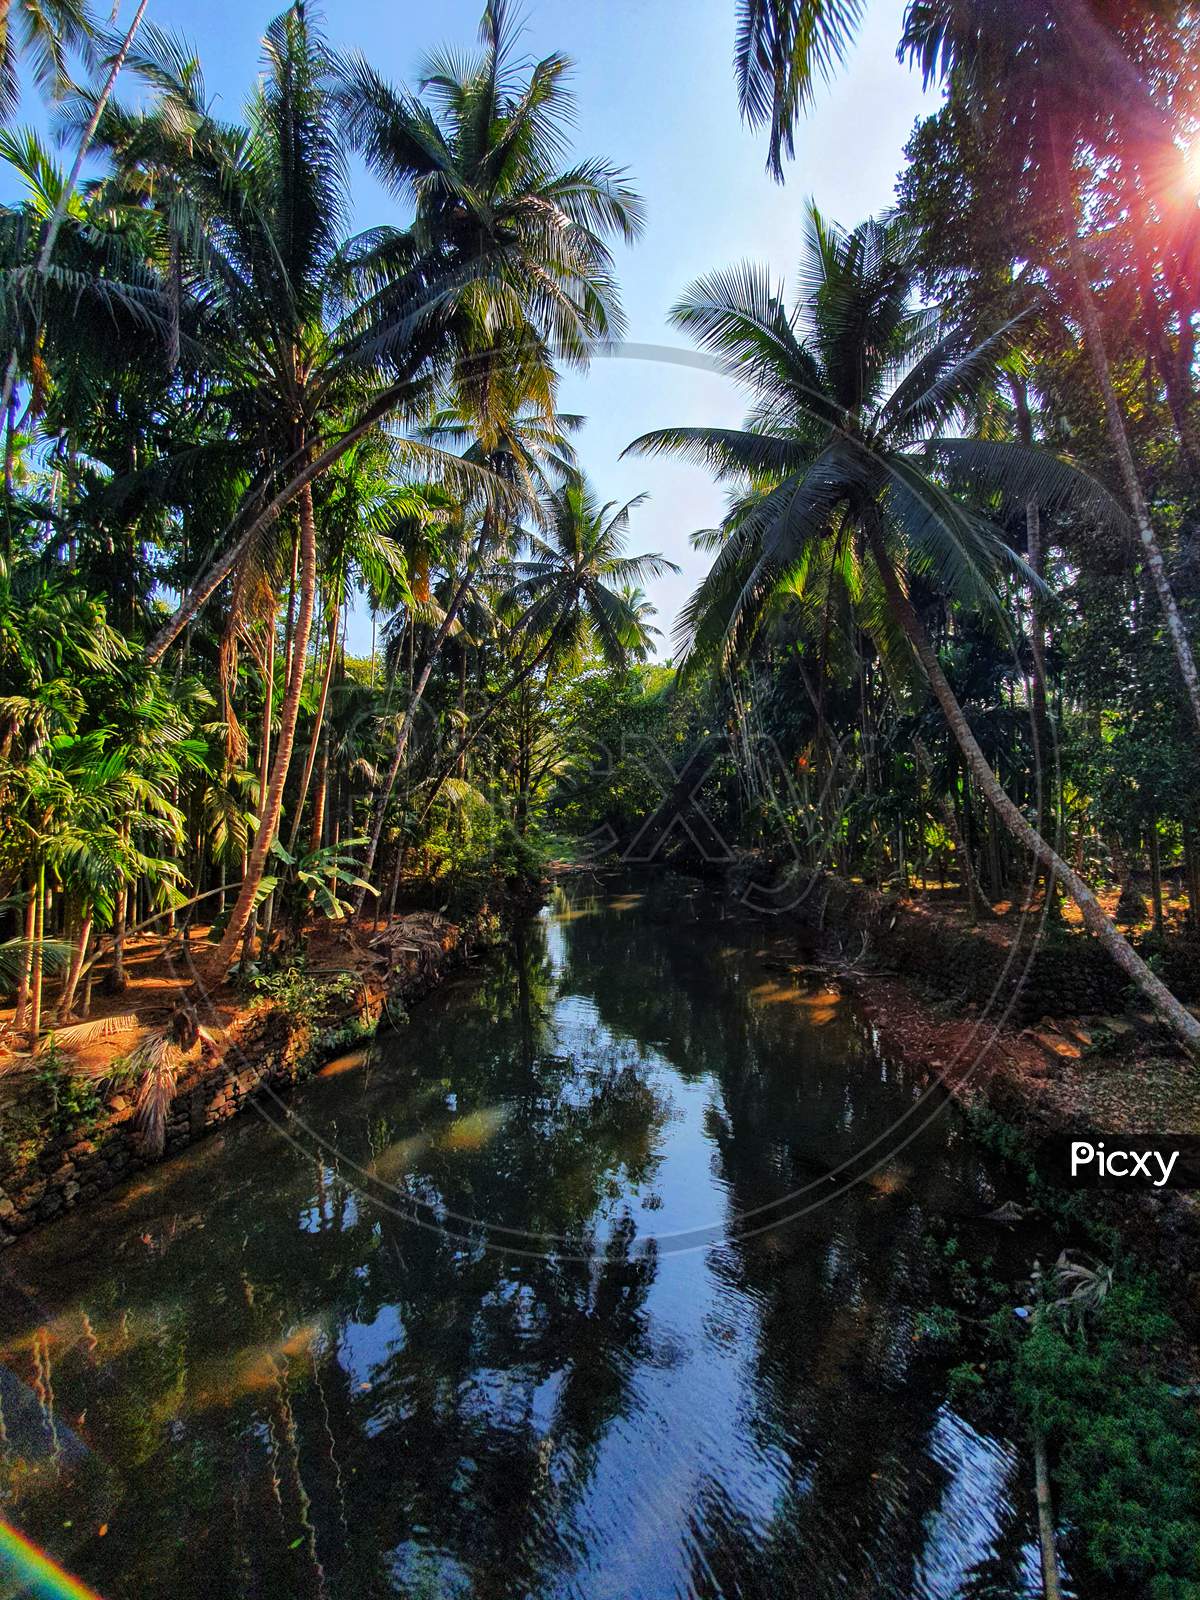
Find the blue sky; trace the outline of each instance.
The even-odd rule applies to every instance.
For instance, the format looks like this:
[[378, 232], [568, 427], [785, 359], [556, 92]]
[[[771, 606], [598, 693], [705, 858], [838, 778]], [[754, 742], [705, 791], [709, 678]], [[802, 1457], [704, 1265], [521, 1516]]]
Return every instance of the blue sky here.
[[[526, 0], [524, 45], [534, 57], [561, 50], [575, 61], [578, 154], [603, 156], [625, 167], [646, 202], [647, 226], [639, 244], [617, 252], [630, 343], [686, 348], [667, 322], [668, 307], [697, 275], [744, 258], [767, 262], [777, 274], [791, 274], [799, 255], [804, 203], [810, 195], [828, 215], [850, 225], [890, 202], [905, 140], [917, 116], [933, 107], [917, 76], [895, 60], [902, 0], [871, 0], [862, 37], [837, 82], [819, 92], [815, 107], [798, 131], [796, 157], [781, 188], [764, 172], [765, 137], [740, 125], [731, 68], [735, 0]], [[700, 469], [670, 462], [618, 457], [632, 437], [657, 426], [693, 423], [736, 424], [745, 407], [731, 384], [716, 375], [664, 361], [602, 359], [562, 384], [561, 405], [589, 417], [577, 449], [602, 499], [624, 500], [644, 490], [651, 498], [633, 514], [630, 549], [662, 551], [684, 570], [651, 586], [665, 632], [705, 564], [687, 543], [690, 531], [718, 521], [724, 497]], [[434, 5], [384, 0], [338, 0], [323, 7], [324, 26], [335, 47], [360, 49], [389, 78], [414, 81], [424, 52], [439, 44], [473, 47], [483, 0], [439, 0]], [[233, 117], [257, 70], [259, 35], [277, 7], [251, 0], [151, 0], [147, 15], [162, 27], [179, 30], [196, 46], [220, 112]], [[366, 226], [394, 212], [394, 204], [365, 176], [358, 185], [356, 226]], [[351, 630], [352, 649], [369, 642], [369, 621], [359, 616]], [[121, 18], [132, 16], [132, 0], [123, 0]]]

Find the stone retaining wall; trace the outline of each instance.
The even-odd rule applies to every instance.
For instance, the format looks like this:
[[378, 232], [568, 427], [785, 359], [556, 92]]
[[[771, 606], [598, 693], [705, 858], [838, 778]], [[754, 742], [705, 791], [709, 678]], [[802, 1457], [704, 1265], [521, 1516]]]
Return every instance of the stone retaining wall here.
[[[1022, 932], [1000, 941], [949, 918], [901, 904], [893, 897], [824, 873], [796, 908], [794, 919], [810, 933], [841, 943], [848, 958], [856, 957], [865, 934], [867, 955], [938, 995], [983, 1007], [1012, 1004], [1009, 1018], [1014, 1026], [1030, 1025], [1044, 1016], [1065, 1017], [1119, 1011], [1131, 998], [1125, 981], [1103, 949], [1084, 933], [1059, 929], [1041, 933], [1037, 915], [1030, 916]], [[1165, 980], [1186, 1003], [1200, 999], [1200, 940], [1177, 935], [1153, 947]]]
[[[414, 959], [393, 973], [387, 987], [364, 983], [358, 1000], [308, 1024], [268, 1001], [255, 1002], [229, 1030], [219, 1049], [204, 1041], [196, 1064], [179, 1076], [167, 1118], [165, 1145], [161, 1154], [150, 1154], [137, 1127], [132, 1087], [112, 1094], [103, 1102], [99, 1115], [30, 1146], [27, 1139], [18, 1150], [0, 1136], [0, 1248], [55, 1216], [93, 1201], [131, 1175], [176, 1153], [244, 1110], [259, 1091], [286, 1092], [355, 1034], [365, 1035], [374, 1029], [386, 999], [410, 1003], [420, 999], [494, 932], [496, 920], [485, 907], [465, 926], [446, 923], [440, 959]], [[23, 1102], [16, 1098], [6, 1108], [11, 1126]], [[24, 1103], [32, 1103], [39, 1090], [28, 1090]]]

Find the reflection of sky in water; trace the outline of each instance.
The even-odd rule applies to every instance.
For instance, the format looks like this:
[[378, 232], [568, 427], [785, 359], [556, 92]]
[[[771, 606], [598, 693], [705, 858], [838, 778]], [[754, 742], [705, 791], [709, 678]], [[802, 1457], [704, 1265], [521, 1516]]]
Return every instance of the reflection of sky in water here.
[[[926, 1542], [916, 1573], [915, 1593], [930, 1600], [952, 1600], [963, 1592], [975, 1568], [984, 1564], [1002, 1533], [1001, 1512], [1010, 1504], [1013, 1491], [1020, 1495], [1020, 1463], [1012, 1448], [980, 1435], [946, 1405], [939, 1410], [929, 1441], [931, 1456], [950, 1474], [939, 1505], [926, 1519]], [[1015, 1594], [1037, 1596], [1043, 1591], [1037, 1546], [1031, 1542], [1023, 1547]]]
[[[659, 882], [607, 902], [575, 887], [517, 948], [427, 1003], [360, 1062], [351, 1056], [298, 1094], [294, 1107], [342, 1153], [313, 1156], [250, 1118], [140, 1181], [141, 1192], [34, 1236], [9, 1255], [47, 1309], [5, 1316], [3, 1514], [34, 1529], [110, 1597], [366, 1600], [389, 1595], [716, 1596], [957, 1600], [986, 1565], [1005, 1594], [1036, 1593], [1029, 1473], [1011, 1446], [977, 1433], [945, 1403], [943, 1367], [914, 1350], [910, 1267], [930, 1219], [995, 1202], [987, 1173], [946, 1117], [876, 1172], [786, 1225], [740, 1238], [733, 1220], [828, 1182], [828, 1172], [914, 1104], [915, 1084], [879, 1056], [842, 996], [773, 962], [762, 931], [704, 919], [704, 895]], [[398, 1219], [342, 1181], [357, 1165], [433, 1210], [571, 1238], [592, 1260], [517, 1258]], [[116, 1516], [106, 1538], [67, 1536], [60, 1524], [97, 1503], [86, 1465], [101, 1458], [139, 1514]], [[28, 1398], [41, 1325], [53, 1353], [53, 1403], [64, 1443], [44, 1491], [24, 1469], [44, 1467], [47, 1401]], [[697, 1230], [693, 1248], [677, 1253], [670, 1240]], [[78, 1451], [67, 1420], [84, 1415]], [[80, 1339], [85, 1309], [99, 1337]]]

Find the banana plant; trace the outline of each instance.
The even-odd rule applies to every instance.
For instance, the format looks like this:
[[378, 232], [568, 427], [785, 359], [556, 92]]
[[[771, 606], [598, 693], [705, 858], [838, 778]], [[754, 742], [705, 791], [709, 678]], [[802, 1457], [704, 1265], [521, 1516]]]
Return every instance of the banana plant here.
[[358, 875], [358, 862], [353, 851], [367, 842], [362, 837], [324, 846], [300, 855], [293, 854], [276, 839], [270, 854], [283, 865], [284, 873], [264, 878], [259, 892], [263, 900], [278, 887], [283, 876], [285, 891], [292, 890], [289, 897], [293, 926], [298, 926], [306, 908], [313, 905], [330, 920], [339, 921], [345, 919], [353, 909], [351, 902], [340, 895], [343, 887], [375, 895], [379, 892]]

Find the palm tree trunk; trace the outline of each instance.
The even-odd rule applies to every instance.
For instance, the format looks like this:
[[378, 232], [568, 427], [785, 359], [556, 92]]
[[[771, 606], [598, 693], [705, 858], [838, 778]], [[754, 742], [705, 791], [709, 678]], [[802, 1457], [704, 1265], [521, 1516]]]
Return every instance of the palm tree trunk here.
[[1200, 732], [1200, 681], [1188, 635], [1167, 575], [1164, 557], [1155, 533], [1112, 378], [1102, 331], [1080, 245], [1076, 224], [1075, 205], [1056, 138], [1052, 132], [1052, 155], [1061, 213], [1077, 290], [1085, 342], [1103, 399], [1108, 429], [1147, 565], [1158, 595], [1196, 725]]
[[926, 632], [893, 567], [876, 520], [866, 518], [866, 534], [890, 606], [923, 667], [932, 690], [969, 769], [996, 814], [1014, 838], [1052, 872], [1078, 906], [1085, 926], [1125, 974], [1142, 992], [1165, 1023], [1190, 1053], [1200, 1057], [1200, 1024], [1143, 961], [1105, 913], [1090, 888], [1031, 825], [1002, 787], [977, 741], [943, 671]]
[[44, 936], [45, 901], [45, 864], [39, 866], [34, 896], [36, 909], [33, 944], [31, 954], [29, 1037], [30, 1052], [36, 1052], [41, 1026], [43, 979], [42, 944]]
[[304, 483], [299, 496], [300, 547], [300, 603], [296, 626], [292, 664], [285, 695], [267, 795], [242, 885], [215, 956], [213, 980], [220, 982], [228, 971], [251, 916], [281, 815], [284, 789], [294, 745], [317, 585], [316, 533], [311, 483]]
[[[35, 267], [35, 276], [42, 279], [47, 271], [56, 240], [100, 120], [140, 25], [149, 0], [140, 0], [131, 24], [113, 61], [104, 85], [82, 134], [69, 175], [58, 196], [48, 221]], [[0, 416], [5, 415], [12, 400], [16, 379], [17, 353], [14, 347], [7, 364], [0, 401]]]
[[258, 768], [259, 772], [258, 805], [260, 813], [265, 804], [269, 781], [271, 736], [272, 731], [276, 641], [275, 636], [276, 619], [274, 613], [275, 600], [272, 596], [272, 614], [269, 620], [263, 670], [264, 692]]
[[60, 1023], [70, 1017], [80, 975], [85, 961], [93, 927], [93, 912], [90, 908], [84, 916], [68, 974], [60, 1001], [58, 1014]]
[[126, 992], [128, 984], [124, 964], [124, 960], [129, 892], [128, 885], [123, 882], [118, 890], [114, 919], [112, 961], [107, 986], [110, 993], [119, 994]]
[[309, 843], [310, 851], [317, 851], [322, 847], [328, 790], [329, 764], [328, 733], [321, 740], [319, 759], [317, 765]]
[[37, 890], [35, 878], [25, 912], [24, 934], [25, 948], [22, 954], [14, 1017], [14, 1028], [19, 1031], [25, 1026], [29, 1001], [37, 912]]
[[[275, 596], [272, 592], [263, 667], [264, 693], [258, 769], [259, 777], [257, 808], [260, 818], [265, 806], [269, 783], [275, 671], [276, 637]], [[260, 908], [254, 905], [247, 921], [243, 938], [243, 960], [250, 960]]]
[[[465, 600], [474, 574], [474, 562], [468, 565], [432, 641], [420, 675], [413, 688], [397, 737], [396, 745], [383, 788], [376, 799], [367, 851], [360, 875], [368, 884], [377, 854], [386, 815], [417, 712], [438, 655]], [[359, 889], [355, 905], [355, 916], [362, 916], [367, 891], [365, 887]]]
[[1184, 842], [1184, 859], [1188, 901], [1187, 923], [1192, 932], [1200, 931], [1200, 853], [1197, 849], [1195, 832], [1191, 822], [1185, 819], [1183, 824]]
[[[340, 605], [335, 610], [330, 623], [328, 652], [314, 725], [296, 803], [288, 847], [293, 853], [299, 833], [302, 815], [322, 736], [332, 677], [337, 655]], [[315, 831], [318, 837], [318, 848], [321, 820], [319, 816], [316, 821]], [[320, 801], [323, 814], [323, 794]]]

